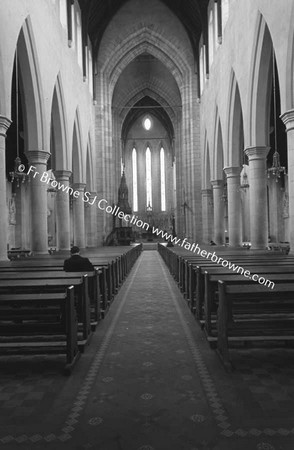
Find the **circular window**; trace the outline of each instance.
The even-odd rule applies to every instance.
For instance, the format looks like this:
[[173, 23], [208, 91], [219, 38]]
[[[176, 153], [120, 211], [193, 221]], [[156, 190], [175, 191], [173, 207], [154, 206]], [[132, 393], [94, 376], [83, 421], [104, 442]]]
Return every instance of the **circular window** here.
[[144, 118], [143, 123], [143, 127], [144, 125], [145, 130], [149, 131], [151, 129], [152, 123], [150, 118], [149, 117], [145, 117], [147, 118]]

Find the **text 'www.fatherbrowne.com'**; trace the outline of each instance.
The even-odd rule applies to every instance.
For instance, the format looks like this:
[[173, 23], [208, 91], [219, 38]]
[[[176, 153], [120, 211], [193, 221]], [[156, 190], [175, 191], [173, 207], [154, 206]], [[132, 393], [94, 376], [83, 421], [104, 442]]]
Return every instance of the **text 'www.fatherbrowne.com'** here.
[[[70, 186], [64, 183], [61, 183], [54, 178], [52, 174], [46, 171], [42, 173], [38, 172], [35, 166], [31, 165], [28, 170], [27, 174], [34, 179], [36, 178], [41, 182], [55, 189], [71, 196], [76, 199], [80, 197], [83, 202], [91, 206], [96, 204], [98, 208], [108, 214], [116, 216], [120, 219], [125, 221], [129, 225], [135, 226], [149, 232], [150, 224], [141, 220], [135, 215], [126, 214], [116, 205], [112, 205], [104, 198], [99, 199], [97, 195], [91, 198], [91, 193], [86, 191], [82, 192], [78, 190], [75, 190]], [[199, 255], [204, 258], [209, 259], [213, 262], [216, 263], [260, 284], [268, 287], [274, 289], [275, 284], [271, 281], [259, 276], [258, 274], [251, 275], [250, 271], [243, 268], [223, 258], [216, 255], [215, 252], [211, 253], [201, 249], [198, 244], [188, 242], [187, 238], [181, 239], [153, 226], [152, 229], [152, 234], [158, 236], [167, 241], [184, 248]], [[17, 169], [21, 172], [25, 172], [25, 167], [22, 163]]]
[[269, 288], [274, 290], [275, 283], [256, 274], [251, 274], [251, 272], [221, 257], [218, 257], [215, 252], [210, 252], [200, 248], [198, 243], [189, 243], [186, 238], [182, 239], [178, 238], [159, 229], [152, 226], [152, 233], [157, 236], [161, 237], [167, 241], [169, 241], [173, 244], [178, 245], [190, 251], [199, 255], [204, 258], [209, 259], [213, 262], [231, 270], [236, 273], [244, 276], [244, 277], [256, 282]]

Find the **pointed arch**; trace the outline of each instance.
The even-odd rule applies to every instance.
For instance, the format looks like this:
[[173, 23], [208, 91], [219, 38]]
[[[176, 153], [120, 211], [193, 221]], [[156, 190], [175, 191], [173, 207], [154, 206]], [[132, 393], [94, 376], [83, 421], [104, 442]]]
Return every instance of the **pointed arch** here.
[[244, 136], [243, 117], [240, 93], [238, 83], [236, 79], [234, 71], [232, 71], [230, 87], [229, 103], [228, 126], [228, 138], [227, 136], [228, 147], [225, 164], [228, 167], [236, 167], [241, 166], [243, 160], [244, 140]]
[[[161, 61], [170, 71], [173, 75], [179, 87], [180, 91], [184, 81], [185, 76], [191, 72], [189, 65], [183, 58], [181, 54], [170, 42], [163, 38], [163, 36], [153, 30], [152, 34], [147, 27], [144, 27], [136, 32], [129, 35], [120, 45], [112, 55], [112, 57], [107, 60], [102, 68], [102, 72], [109, 81], [111, 96], [112, 97], [113, 90], [121, 73], [133, 59], [142, 54], [148, 53]], [[136, 46], [134, 48], [134, 42], [136, 42]]]
[[270, 106], [270, 95], [272, 76], [272, 60], [273, 44], [269, 29], [262, 15], [258, 13], [256, 32], [256, 36], [253, 47], [253, 55], [249, 89], [249, 123], [248, 137], [250, 146], [261, 146], [268, 145], [269, 133], [269, 124], [268, 113]]
[[[286, 70], [286, 77], [285, 84], [286, 82], [285, 95], [285, 99], [281, 102], [284, 106], [286, 111], [294, 108], [294, 20], [291, 21], [288, 43], [287, 59]], [[294, 17], [294, 3], [292, 7], [291, 17]]]
[[158, 90], [158, 91], [153, 88], [151, 89], [148, 85], [138, 87], [133, 91], [128, 94], [128, 98], [123, 100], [118, 108], [122, 108], [120, 112], [123, 122], [126, 117], [128, 113], [128, 108], [130, 108], [147, 96], [153, 99], [159, 103], [166, 111], [166, 112], [174, 126], [176, 118], [176, 112], [173, 106], [172, 107], [173, 102], [172, 98], [167, 98], [166, 94]]
[[203, 169], [202, 174], [203, 172], [202, 187], [204, 189], [210, 189], [211, 187], [211, 171], [210, 162], [209, 145], [207, 137], [207, 132], [205, 132], [205, 136], [204, 153], [204, 160]]
[[91, 146], [90, 133], [88, 136], [87, 150], [86, 157], [86, 182], [87, 190], [90, 191], [94, 191], [94, 178], [93, 169], [94, 165], [93, 163]]
[[80, 124], [78, 110], [77, 108], [73, 129], [72, 150], [72, 165], [73, 183], [82, 183], [83, 177], [82, 153], [82, 144]]
[[43, 93], [38, 63], [38, 60], [34, 37], [32, 29], [30, 17], [28, 15], [20, 31], [17, 44], [20, 78], [20, 87], [23, 100], [23, 110], [25, 133], [25, 147], [26, 151], [33, 150], [45, 150], [47, 140], [46, 137], [45, 116], [43, 108], [45, 103]]
[[215, 128], [214, 150], [214, 179], [219, 180], [223, 179], [224, 173], [223, 174], [224, 162], [223, 140], [223, 138], [221, 124], [219, 116], [217, 111], [216, 117]]
[[54, 170], [63, 170], [69, 166], [67, 150], [68, 146], [66, 119], [65, 104], [64, 100], [62, 84], [61, 80], [61, 76], [62, 75], [58, 74], [56, 82], [54, 88], [52, 100], [51, 117], [51, 135], [55, 144], [52, 147], [52, 161], [51, 168]]

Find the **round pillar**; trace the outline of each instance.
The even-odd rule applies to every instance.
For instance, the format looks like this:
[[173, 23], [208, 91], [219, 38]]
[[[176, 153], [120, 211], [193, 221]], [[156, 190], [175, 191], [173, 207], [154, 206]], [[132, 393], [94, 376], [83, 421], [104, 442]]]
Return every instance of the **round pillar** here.
[[227, 186], [228, 208], [228, 225], [229, 241], [229, 245], [238, 247], [241, 246], [241, 206], [240, 183], [240, 177], [241, 167], [227, 167], [223, 169], [227, 178]]
[[224, 189], [224, 184], [223, 180], [213, 180], [211, 182], [213, 189], [213, 193], [214, 215], [214, 242], [218, 245], [224, 245], [224, 232], [225, 228], [224, 219], [224, 201], [223, 197]]
[[46, 182], [42, 181], [42, 175], [46, 172], [47, 162], [50, 156], [50, 153], [40, 150], [31, 150], [26, 153], [30, 166], [28, 173], [30, 177], [31, 216], [31, 249], [34, 253], [41, 254], [48, 254], [48, 236], [47, 213], [47, 188], [48, 186]]
[[289, 220], [290, 248], [290, 252], [293, 253], [294, 251], [294, 108], [282, 114], [281, 117], [286, 127], [287, 135], [287, 141], [288, 155], [287, 153], [288, 161], [288, 178], [289, 200]]
[[6, 190], [6, 159], [5, 155], [6, 143], [6, 133], [11, 123], [9, 119], [4, 116], [0, 115], [0, 212], [1, 210], [0, 219], [0, 261], [4, 261], [8, 260], [7, 253], [7, 241], [8, 243], [7, 229], [8, 225], [7, 220]]
[[267, 201], [267, 190], [266, 159], [270, 148], [265, 146], [260, 146], [256, 147], [251, 147], [246, 149], [245, 152], [249, 159], [249, 174], [250, 196], [250, 233], [251, 249], [266, 249], [268, 242], [268, 224]]
[[86, 246], [89, 247], [93, 247], [91, 248], [97, 247], [97, 193], [95, 192], [89, 192], [89, 197], [88, 195], [89, 200], [85, 203], [86, 229]]
[[56, 196], [56, 210], [57, 244], [57, 249], [62, 251], [70, 249], [70, 216], [69, 193], [67, 188], [69, 187], [69, 179], [71, 175], [71, 172], [66, 170], [55, 170], [54, 173], [56, 180], [59, 184], [60, 188], [57, 189]]
[[203, 238], [203, 242], [207, 244], [212, 240], [213, 236], [213, 194], [212, 189], [203, 189], [202, 191], [201, 189], [202, 199], [202, 206], [203, 234], [202, 232]]
[[75, 245], [81, 248], [86, 248], [85, 231], [85, 202], [83, 201], [83, 197], [84, 191], [86, 184], [82, 183], [75, 183], [73, 186], [74, 193], [73, 194], [73, 223], [74, 241], [74, 245]]

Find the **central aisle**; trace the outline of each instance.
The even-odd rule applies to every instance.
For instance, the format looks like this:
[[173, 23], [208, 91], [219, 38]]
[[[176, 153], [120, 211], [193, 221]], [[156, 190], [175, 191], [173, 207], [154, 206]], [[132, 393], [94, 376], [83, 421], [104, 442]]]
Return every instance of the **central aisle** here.
[[[204, 435], [212, 437], [215, 423], [210, 414], [199, 376], [199, 370], [209, 384], [209, 378], [186, 322], [191, 316], [165, 266], [158, 253], [154, 251], [144, 251], [112, 306], [116, 312], [82, 389], [87, 398], [82, 415], [79, 419], [79, 442], [84, 434], [89, 444], [86, 448], [96, 448], [100, 450], [153, 450], [165, 449], [176, 450], [195, 450], [201, 442], [205, 449]], [[183, 311], [187, 314], [187, 318], [183, 317]]]
[[99, 323], [88, 347], [69, 378], [60, 373], [64, 360], [63, 354], [60, 358], [36, 355], [28, 359], [22, 356], [1, 360], [0, 381], [0, 447], [9, 450], [127, 450], [293, 450], [294, 446], [294, 365], [292, 348], [234, 350], [233, 358], [237, 369], [231, 373], [225, 372], [216, 354], [209, 346], [202, 330], [187, 306], [177, 286], [157, 252], [150, 250], [142, 253], [115, 298], [105, 318]]

